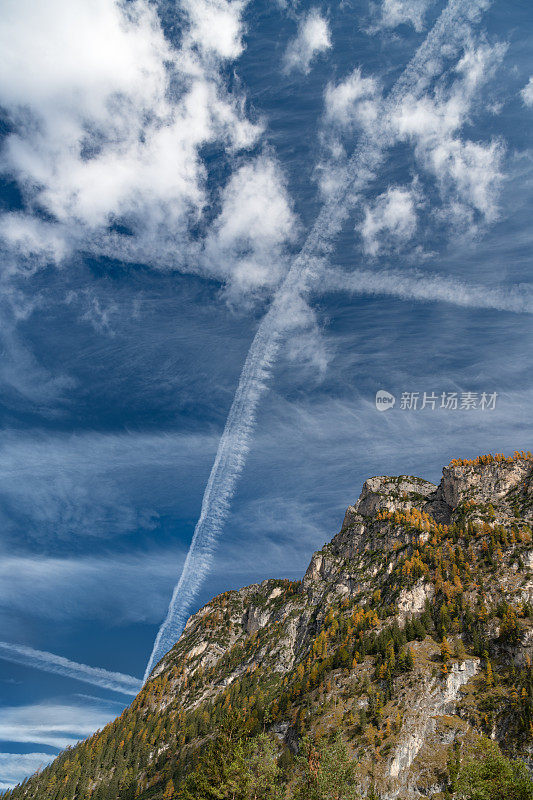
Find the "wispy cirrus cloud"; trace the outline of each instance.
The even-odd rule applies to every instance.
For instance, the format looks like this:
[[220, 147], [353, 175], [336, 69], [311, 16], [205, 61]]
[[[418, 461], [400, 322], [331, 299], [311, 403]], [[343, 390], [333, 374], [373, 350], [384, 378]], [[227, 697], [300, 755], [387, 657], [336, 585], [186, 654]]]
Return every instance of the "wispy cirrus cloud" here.
[[17, 330], [18, 320], [14, 319], [12, 309], [0, 308], [0, 320], [2, 324], [0, 339], [3, 350], [0, 365], [0, 395], [7, 406], [16, 407], [23, 397], [27, 408], [38, 411], [45, 417], [55, 417], [60, 416], [68, 402], [68, 392], [76, 385], [76, 381], [70, 375], [60, 372], [54, 373], [40, 363]]
[[37, 703], [20, 706], [3, 707], [0, 723], [0, 739], [19, 743], [47, 745], [51, 747], [62, 748], [73, 745], [107, 723], [113, 715], [97, 709], [77, 704]]
[[41, 769], [53, 760], [55, 754], [36, 752], [30, 753], [0, 753], [0, 790], [12, 788], [26, 777]]
[[216, 435], [174, 434], [107, 434], [89, 433], [74, 435], [23, 435], [7, 431], [0, 439], [0, 508], [7, 530], [24, 528], [29, 536], [60, 538], [65, 536], [94, 537], [118, 535], [139, 529], [152, 530], [157, 524], [157, 513], [154, 497], [150, 498], [149, 475], [158, 474], [159, 502], [168, 503], [175, 492], [174, 484], [176, 472], [206, 462], [216, 448]]
[[3, 554], [0, 563], [0, 618], [4, 631], [11, 630], [15, 633], [19, 627], [21, 619], [53, 620], [57, 624], [75, 626], [79, 620], [96, 620], [117, 626], [139, 622], [157, 623], [161, 618], [174, 582], [176, 565], [184, 560], [183, 547], [175, 546], [138, 552], [63, 557]]

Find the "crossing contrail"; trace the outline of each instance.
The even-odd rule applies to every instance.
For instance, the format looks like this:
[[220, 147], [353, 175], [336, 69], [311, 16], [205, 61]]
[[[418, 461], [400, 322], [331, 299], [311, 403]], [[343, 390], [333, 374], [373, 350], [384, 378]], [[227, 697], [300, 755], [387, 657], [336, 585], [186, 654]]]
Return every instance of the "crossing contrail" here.
[[199, 517], [179, 580], [173, 592], [167, 615], [158, 632], [144, 677], [145, 682], [155, 665], [176, 642], [184, 627], [192, 604], [211, 566], [215, 543], [225, 521], [238, 478], [242, 472], [256, 417], [257, 406], [276, 357], [284, 331], [290, 326], [292, 306], [295, 300], [306, 293], [311, 282], [316, 280], [327, 256], [332, 242], [358, 200], [359, 193], [370, 183], [383, 159], [386, 148], [394, 142], [392, 127], [386, 124], [389, 116], [407, 96], [419, 98], [443, 68], [444, 58], [449, 59], [456, 55], [467, 40], [471, 26], [490, 4], [490, 0], [450, 0], [425, 40], [393, 87], [386, 101], [382, 118], [374, 134], [364, 133], [351, 158], [341, 181], [322, 208], [300, 252], [295, 258], [268, 311], [259, 326], [246, 359], [205, 491]]
[[533, 314], [533, 294], [529, 286], [493, 287], [472, 284], [435, 274], [430, 274], [416, 270], [381, 270], [374, 272], [357, 268], [351, 272], [327, 266], [321, 274], [320, 286], [315, 287], [320, 293], [339, 291], [345, 293], [372, 295], [387, 295], [402, 299], [432, 302], [443, 302], [467, 308], [492, 309], [516, 313]]
[[142, 682], [137, 678], [124, 674], [90, 666], [72, 661], [63, 657], [44, 651], [37, 650], [30, 647], [0, 641], [0, 658], [4, 660], [57, 674], [127, 695], [134, 696], [142, 689]]

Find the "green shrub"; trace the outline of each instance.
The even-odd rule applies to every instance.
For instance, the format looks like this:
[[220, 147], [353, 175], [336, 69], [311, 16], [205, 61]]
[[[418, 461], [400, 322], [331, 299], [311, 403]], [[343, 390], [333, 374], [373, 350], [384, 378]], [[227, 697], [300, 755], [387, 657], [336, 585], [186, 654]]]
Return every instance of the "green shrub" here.
[[468, 753], [461, 763], [455, 787], [454, 797], [463, 800], [533, 800], [533, 782], [523, 762], [519, 760], [511, 761], [503, 755], [496, 743], [488, 739], [482, 738]]

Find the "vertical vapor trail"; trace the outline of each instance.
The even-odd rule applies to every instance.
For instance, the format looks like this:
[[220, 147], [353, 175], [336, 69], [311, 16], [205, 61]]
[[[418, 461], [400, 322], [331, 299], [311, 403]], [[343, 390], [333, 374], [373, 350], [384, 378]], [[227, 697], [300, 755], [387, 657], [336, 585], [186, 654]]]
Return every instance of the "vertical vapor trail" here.
[[124, 674], [90, 666], [71, 661], [63, 657], [44, 651], [37, 650], [30, 647], [0, 641], [0, 658], [15, 663], [58, 674], [130, 696], [135, 696], [142, 687], [141, 681], [135, 677]]
[[425, 40], [393, 87], [385, 103], [379, 131], [372, 136], [364, 133], [349, 162], [342, 181], [322, 208], [300, 252], [295, 258], [268, 311], [259, 326], [246, 359], [203, 498], [201, 512], [181, 574], [172, 596], [167, 615], [158, 632], [144, 677], [146, 682], [155, 665], [176, 642], [184, 627], [193, 601], [212, 563], [215, 542], [226, 518], [238, 478], [242, 472], [256, 416], [256, 409], [277, 354], [283, 333], [290, 323], [290, 303], [307, 292], [310, 280], [317, 278], [335, 236], [358, 201], [358, 195], [370, 182], [384, 157], [384, 150], [394, 142], [394, 135], [388, 122], [390, 114], [406, 96], [419, 97], [443, 68], [443, 51], [447, 60], [457, 54], [467, 38], [472, 24], [489, 5], [491, 0], [450, 0]]

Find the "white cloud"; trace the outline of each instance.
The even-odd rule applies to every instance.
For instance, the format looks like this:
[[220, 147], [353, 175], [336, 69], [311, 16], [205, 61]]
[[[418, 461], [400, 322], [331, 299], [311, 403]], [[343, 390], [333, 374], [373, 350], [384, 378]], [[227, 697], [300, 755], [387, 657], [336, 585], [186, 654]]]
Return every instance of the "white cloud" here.
[[428, 154], [428, 162], [439, 182], [441, 188], [451, 196], [456, 196], [459, 201], [474, 208], [488, 222], [494, 221], [498, 213], [497, 198], [503, 175], [501, 170], [504, 148], [502, 142], [494, 141], [484, 144], [453, 139], [438, 143]]
[[461, 96], [456, 95], [449, 98], [435, 98], [428, 96], [415, 100], [408, 96], [397, 108], [393, 110], [392, 121], [401, 139], [411, 138], [416, 142], [428, 142], [449, 136], [461, 127], [465, 120], [467, 109], [467, 105]]
[[378, 18], [373, 30], [377, 30], [383, 28], [394, 28], [402, 24], [411, 24], [417, 32], [421, 32], [424, 26], [424, 18], [427, 10], [433, 0], [383, 0], [380, 7], [374, 8]]
[[296, 333], [287, 340], [286, 347], [287, 358], [298, 368], [303, 368], [307, 371], [311, 371], [317, 374], [320, 379], [324, 377], [332, 356], [323, 337], [322, 332], [317, 325], [305, 331]]
[[390, 187], [385, 193], [379, 196], [373, 204], [365, 207], [365, 216], [359, 228], [362, 238], [365, 252], [373, 256], [377, 255], [380, 250], [389, 245], [394, 245], [412, 238], [416, 230], [417, 225], [416, 204], [416, 195], [414, 189], [398, 187]]
[[68, 292], [66, 298], [66, 304], [69, 305], [81, 301], [85, 309], [84, 313], [81, 315], [81, 319], [91, 324], [97, 333], [104, 333], [110, 336], [114, 336], [113, 323], [114, 319], [120, 315], [120, 307], [112, 301], [107, 303], [99, 298], [94, 289], [86, 288], [78, 292], [72, 291]]
[[[251, 121], [245, 111], [245, 96], [238, 88], [229, 94], [222, 79], [226, 61], [238, 58], [243, 49], [243, 13], [247, 0], [181, 0], [178, 8], [183, 26], [179, 47], [166, 39], [152, 2], [137, 0], [125, 5], [116, 0], [56, 0], [33, 13], [33, 0], [9, 1], [0, 28], [0, 44], [7, 55], [7, 67], [0, 82], [0, 102], [6, 106], [16, 127], [7, 139], [2, 166], [23, 186], [27, 210], [5, 215], [0, 221], [0, 238], [5, 243], [4, 275], [27, 274], [51, 262], [60, 262], [78, 249], [157, 267], [198, 273], [229, 284], [227, 295], [232, 302], [276, 284], [285, 266], [284, 246], [294, 238], [295, 222], [283, 177], [273, 157], [244, 156], [261, 134], [262, 124]], [[214, 142], [225, 149], [235, 169], [222, 195], [222, 209], [212, 228], [208, 223], [214, 199], [208, 186], [209, 169], [202, 157], [203, 146]], [[328, 25], [313, 11], [301, 24], [306, 59], [325, 46]], [[112, 333], [113, 308], [103, 308], [93, 298], [86, 318], [99, 332]], [[134, 235], [123, 235], [109, 227], [118, 220]], [[203, 242], [190, 235], [191, 225], [206, 232]], [[45, 221], [33, 212], [41, 207], [52, 217]]]
[[55, 754], [34, 752], [35, 753], [0, 753], [0, 790], [11, 788], [22, 781], [26, 777], [41, 769], [49, 763], [55, 758]]
[[[20, 525], [26, 535], [40, 537], [58, 537], [75, 535], [79, 537], [113, 536], [141, 528], [152, 529], [158, 524], [154, 508], [168, 508], [176, 499], [175, 473], [184, 469], [193, 470], [200, 463], [206, 465], [216, 447], [217, 436], [124, 434], [120, 435], [87, 434], [76, 436], [55, 436], [19, 435], [4, 433], [1, 444], [0, 473], [0, 499], [5, 534]], [[182, 495], [181, 503], [188, 504], [188, 498]]]
[[65, 748], [90, 735], [96, 730], [105, 726], [112, 716], [109, 712], [105, 713], [99, 710], [78, 705], [72, 705], [48, 703], [40, 703], [21, 706], [3, 707], [0, 722], [0, 739], [4, 741], [48, 745], [52, 747]]
[[[86, 114], [107, 118], [106, 102], [111, 94], [130, 96], [133, 92], [143, 104], [152, 103], [154, 97], [161, 101], [166, 79], [162, 58], [172, 58], [153, 9], [148, 4], [134, 2], [126, 14], [118, 4], [106, 0], [94, 0], [91, 4], [82, 0], [66, 3], [61, 0], [51, 0], [46, 9], [27, 0], [6, 0], [0, 34], [5, 61], [0, 85], [3, 100], [13, 108], [26, 106], [39, 108], [47, 118], [51, 103], [65, 108], [73, 103]], [[95, 43], [100, 45], [95, 53]], [[65, 124], [63, 118], [57, 125]]]
[[250, 291], [274, 286], [282, 276], [285, 263], [283, 249], [285, 244], [295, 239], [296, 221], [282, 176], [274, 161], [263, 155], [251, 163], [247, 163], [234, 172], [222, 193], [222, 205], [220, 213], [212, 225], [206, 243], [204, 257], [212, 272], [224, 275], [229, 284], [228, 295], [233, 300]]
[[310, 71], [311, 63], [317, 54], [327, 51], [331, 46], [331, 42], [328, 22], [317, 9], [312, 9], [300, 20], [296, 37], [289, 43], [285, 55], [284, 62], [285, 70], [289, 72], [298, 70], [306, 74]]
[[533, 106], [533, 77], [531, 77], [525, 87], [521, 90], [521, 94], [523, 101], [526, 106]]
[[106, 689], [134, 697], [140, 691], [141, 685], [139, 679], [132, 676], [78, 663], [59, 655], [22, 645], [0, 641], [0, 659], [61, 675], [65, 677], [99, 686]]
[[279, 322], [285, 332], [286, 343], [285, 352], [289, 360], [299, 368], [310, 369], [317, 373], [319, 377], [323, 377], [327, 369], [330, 356], [319, 325], [316, 312], [302, 295], [294, 293], [285, 293], [279, 308]]
[[471, 41], [466, 48], [462, 57], [455, 68], [455, 72], [463, 78], [462, 90], [466, 97], [472, 100], [475, 91], [481, 87], [493, 76], [496, 69], [503, 59], [508, 48], [506, 43], [500, 42], [490, 45], [484, 42], [476, 45]]
[[345, 80], [336, 85], [331, 83], [327, 87], [325, 93], [325, 121], [344, 127], [349, 127], [356, 123], [364, 126], [373, 124], [378, 116], [379, 108], [377, 97], [379, 92], [379, 84], [374, 77], [363, 78], [360, 68], [356, 68]]
[[349, 170], [347, 150], [352, 149], [354, 129], [358, 127], [375, 137], [376, 123], [383, 111], [381, 88], [377, 79], [373, 77], [363, 77], [360, 68], [355, 68], [346, 78], [337, 84], [329, 82], [324, 93], [324, 112], [321, 129], [319, 134], [322, 156], [315, 169], [315, 177], [319, 185], [321, 194], [325, 200], [333, 196], [345, 182], [347, 170]]
[[21, 408], [21, 397], [32, 410], [36, 408], [46, 416], [56, 416], [60, 413], [68, 393], [77, 383], [67, 375], [59, 373], [53, 374], [39, 363], [18, 334], [16, 326], [19, 320], [24, 318], [24, 314], [30, 312], [32, 302], [21, 300], [19, 304], [7, 283], [1, 286], [4, 297], [10, 296], [11, 308], [7, 309], [7, 303], [0, 303], [0, 341], [2, 348], [2, 358], [0, 362], [0, 383], [4, 404]]
[[[5, 217], [0, 232], [16, 257], [25, 260], [39, 253], [43, 259], [61, 260], [75, 246], [92, 247], [105, 238], [110, 224], [120, 219], [135, 231], [128, 244], [158, 251], [157, 242], [181, 240], [185, 249], [188, 225], [198, 221], [208, 201], [206, 186], [207, 168], [199, 152], [207, 143], [218, 142], [230, 155], [255, 143], [262, 128], [246, 118], [243, 95], [229, 95], [221, 79], [221, 64], [241, 53], [244, 0], [183, 0], [181, 7], [184, 25], [180, 46], [173, 46], [164, 36], [154, 5], [145, 0], [124, 4], [114, 0], [53, 0], [44, 7], [29, 0], [7, 0], [0, 25], [0, 44], [4, 61], [0, 87], [0, 99], [15, 125], [5, 144], [2, 167], [16, 178], [26, 197], [27, 213]], [[52, 222], [45, 223], [32, 212], [40, 207], [52, 216]]]
[[345, 150], [333, 136], [328, 142], [326, 137], [322, 137], [323, 156], [316, 166], [314, 176], [317, 181], [319, 188], [321, 197], [326, 200], [335, 195], [343, 185], [345, 181], [346, 169], [348, 158]]
[[[5, 59], [0, 86], [0, 98], [17, 124], [18, 131], [7, 139], [5, 165], [19, 176], [38, 203], [62, 220], [72, 217], [93, 225], [106, 223], [110, 214], [123, 212], [138, 192], [144, 189], [137, 171], [149, 171], [151, 179], [157, 183], [157, 158], [162, 149], [153, 145], [165, 135], [171, 110], [165, 98], [168, 84], [164, 62], [176, 60], [162, 33], [154, 9], [144, 2], [132, 3], [127, 15], [117, 3], [107, 0], [67, 2], [56, 0], [46, 6], [37, 6], [29, 0], [9, 1], [5, 6], [0, 33], [0, 43]], [[161, 171], [158, 189], [164, 198], [173, 169], [168, 170], [166, 179]], [[191, 202], [198, 192], [192, 181], [188, 183], [185, 200]], [[155, 118], [151, 127], [143, 124], [144, 116]], [[148, 138], [144, 148], [140, 142], [140, 134], [147, 132]]]
[[66, 624], [74, 624], [76, 620], [98, 620], [117, 625], [135, 622], [157, 623], [162, 617], [177, 573], [184, 559], [182, 551], [176, 547], [170, 550], [101, 556], [55, 557], [2, 554], [0, 569], [0, 609], [8, 627], [16, 614], [39, 619], [49, 619]]
[[25, 275], [51, 262], [61, 262], [69, 251], [68, 232], [63, 226], [53, 225], [40, 219], [18, 212], [7, 212], [0, 217], [0, 236], [9, 248], [1, 267], [4, 277], [18, 272], [18, 261], [23, 261]]
[[355, 294], [388, 295], [411, 301], [416, 300], [424, 302], [443, 302], [468, 308], [484, 308], [523, 313], [533, 314], [533, 292], [529, 286], [511, 287], [494, 287], [465, 282], [417, 270], [404, 270], [397, 272], [390, 270], [371, 271], [358, 269], [347, 271], [329, 267], [323, 276], [323, 281], [316, 291], [347, 291]]
[[224, 59], [235, 59], [240, 55], [243, 49], [242, 40], [243, 26], [241, 16], [243, 10], [246, 5], [246, 0], [182, 0], [183, 7], [187, 10], [191, 23], [191, 38], [207, 53], [211, 52]]
[[502, 178], [503, 145], [498, 139], [487, 142], [475, 142], [461, 138], [461, 130], [468, 120], [479, 89], [492, 74], [506, 52], [506, 46], [502, 44], [491, 46], [483, 44], [476, 47], [470, 43], [455, 69], [457, 77], [448, 88], [442, 82], [438, 84], [433, 95], [415, 99], [407, 97], [393, 109], [388, 121], [394, 134], [401, 140], [408, 140], [413, 143], [416, 157], [436, 180], [443, 199], [448, 205], [447, 216], [456, 223], [461, 216], [470, 229], [475, 231], [475, 214], [487, 222], [493, 221], [498, 215], [498, 196]]

